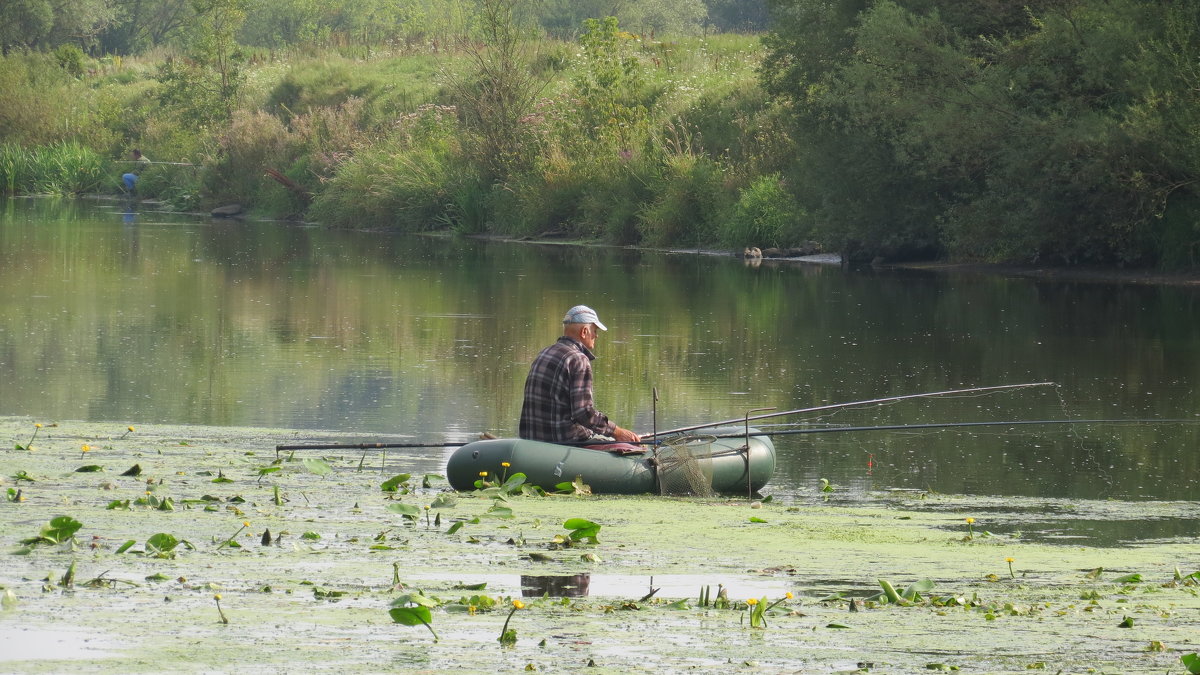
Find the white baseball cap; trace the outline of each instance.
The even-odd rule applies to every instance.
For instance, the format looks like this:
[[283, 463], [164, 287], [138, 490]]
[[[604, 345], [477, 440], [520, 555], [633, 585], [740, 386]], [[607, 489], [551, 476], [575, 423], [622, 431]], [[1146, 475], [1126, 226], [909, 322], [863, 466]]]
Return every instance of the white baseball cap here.
[[588, 306], [583, 305], [579, 305], [569, 309], [563, 320], [563, 324], [593, 324], [602, 330], [607, 330], [606, 326], [600, 321], [596, 312]]

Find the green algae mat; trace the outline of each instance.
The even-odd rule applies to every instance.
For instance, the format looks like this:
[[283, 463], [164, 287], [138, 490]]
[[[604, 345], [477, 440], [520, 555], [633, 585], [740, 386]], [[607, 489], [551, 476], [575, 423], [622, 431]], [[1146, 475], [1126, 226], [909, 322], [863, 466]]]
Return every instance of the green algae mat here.
[[[771, 672], [1177, 672], [1200, 671], [1200, 544], [1189, 538], [1167, 538], [1109, 547], [1049, 543], [987, 530], [998, 500], [1020, 513], [1038, 506], [1008, 499], [926, 494], [887, 495], [854, 504], [838, 503], [817, 483], [811, 494], [759, 501], [597, 497], [578, 484], [548, 495], [521, 485], [519, 466], [509, 475], [480, 477], [479, 491], [454, 494], [424, 456], [380, 453], [275, 454], [275, 444], [297, 442], [296, 431], [61, 422], [39, 428], [27, 419], [0, 418], [0, 601], [0, 672], [364, 672], [519, 671], [660, 672], [669, 670]], [[1073, 503], [1062, 517], [1130, 519], [1197, 518], [1195, 503]]]

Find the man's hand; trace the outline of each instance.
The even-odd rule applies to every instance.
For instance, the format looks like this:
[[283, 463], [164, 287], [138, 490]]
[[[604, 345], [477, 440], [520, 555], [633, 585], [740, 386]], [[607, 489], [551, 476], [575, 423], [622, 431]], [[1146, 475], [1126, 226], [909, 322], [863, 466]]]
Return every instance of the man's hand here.
[[627, 443], [640, 443], [640, 436], [632, 431], [618, 426], [614, 428], [613, 437], [616, 441]]

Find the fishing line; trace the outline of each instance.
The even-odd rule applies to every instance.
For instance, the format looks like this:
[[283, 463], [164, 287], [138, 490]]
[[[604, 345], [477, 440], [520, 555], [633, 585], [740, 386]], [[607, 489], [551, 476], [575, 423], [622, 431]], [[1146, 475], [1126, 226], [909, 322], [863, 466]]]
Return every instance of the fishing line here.
[[[1099, 479], [1111, 490], [1115, 482], [1113, 477], [1100, 462], [1095, 452], [1089, 447], [1085, 440], [1080, 434], [1077, 427], [1071, 427], [1068, 431], [1069, 435], [1074, 438], [1090, 463], [1094, 466]], [[1074, 417], [1074, 412], [1065, 397], [1061, 385], [1054, 388], [1065, 417]]]

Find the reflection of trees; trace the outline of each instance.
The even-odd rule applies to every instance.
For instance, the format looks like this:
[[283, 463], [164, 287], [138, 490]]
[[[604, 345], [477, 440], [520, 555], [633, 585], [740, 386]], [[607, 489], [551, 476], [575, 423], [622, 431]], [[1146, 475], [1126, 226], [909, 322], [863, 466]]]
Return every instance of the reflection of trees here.
[[[525, 371], [535, 352], [557, 337], [564, 309], [581, 302], [594, 305], [611, 329], [597, 346], [597, 405], [616, 419], [649, 430], [651, 387], [660, 390], [659, 428], [734, 417], [749, 408], [773, 405], [783, 409], [960, 387], [1052, 380], [1064, 387], [1001, 396], [928, 400], [846, 411], [821, 418], [832, 423], [881, 424], [975, 420], [1190, 416], [1196, 406], [1194, 349], [1200, 330], [1194, 293], [1184, 288], [1049, 283], [988, 277], [845, 273], [838, 269], [774, 266], [747, 269], [736, 260], [581, 247], [511, 245], [450, 238], [388, 235], [257, 224], [196, 225], [144, 213], [136, 230], [121, 229], [118, 214], [75, 214], [76, 204], [35, 202], [0, 210], [0, 413], [122, 420], [323, 427], [347, 431], [402, 433], [438, 441], [444, 431], [514, 433]], [[866, 435], [781, 442], [781, 472], [802, 470], [789, 453], [855, 471], [872, 451], [880, 458], [906, 458], [906, 484], [950, 493], [1009, 483], [1033, 490], [1099, 491], [1111, 480], [1113, 494], [1132, 492], [1131, 486], [1200, 473], [1195, 456], [1176, 451], [1197, 446], [1197, 429], [1149, 425], [1012, 434], [950, 433]], [[1147, 488], [1182, 496], [1188, 482], [1179, 484]]]

